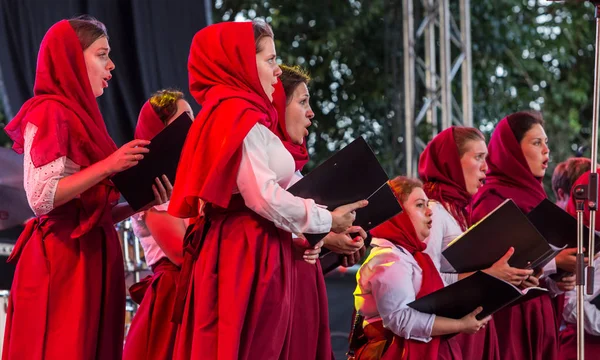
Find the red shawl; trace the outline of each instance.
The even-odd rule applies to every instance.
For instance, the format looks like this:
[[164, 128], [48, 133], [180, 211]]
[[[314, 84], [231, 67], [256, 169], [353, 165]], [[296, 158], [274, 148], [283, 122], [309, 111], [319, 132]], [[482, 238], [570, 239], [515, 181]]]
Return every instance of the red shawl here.
[[[427, 295], [443, 287], [444, 285], [436, 267], [429, 256], [423, 252], [426, 248], [426, 244], [418, 239], [415, 229], [407, 213], [404, 211], [391, 219], [378, 226], [371, 231], [372, 236], [388, 240], [410, 252], [417, 262], [423, 273], [422, 283], [419, 291], [416, 296], [417, 299]], [[426, 343], [414, 340], [409, 340], [395, 336], [394, 342], [398, 348], [392, 345], [386, 354], [386, 358], [393, 358], [391, 351], [395, 354], [406, 354], [407, 356], [398, 358], [410, 360], [434, 360], [438, 358], [438, 351], [440, 343], [440, 337], [433, 337], [429, 343]]]
[[[573, 185], [571, 190], [571, 194], [565, 210], [572, 216], [575, 217], [577, 216], [576, 209], [576, 204], [574, 196], [573, 190], [576, 186], [583, 185], [589, 185], [589, 176], [592, 171], [588, 171], [581, 175]], [[590, 213], [589, 208], [587, 202], [584, 202], [584, 224], [589, 227], [589, 219]], [[598, 221], [598, 212], [596, 212], [596, 221], [595, 228], [596, 226], [596, 231], [600, 231], [600, 225]]]
[[149, 101], [146, 101], [143, 106], [139, 114], [134, 136], [137, 139], [150, 140], [166, 127], [157, 115]]
[[273, 103], [277, 112], [278, 118], [278, 125], [274, 133], [280, 138], [283, 144], [293, 157], [295, 162], [295, 171], [302, 170], [302, 169], [309, 159], [309, 156], [306, 145], [306, 140], [300, 145], [293, 143], [286, 129], [286, 124], [285, 113], [287, 101], [282, 83], [279, 80], [275, 87], [275, 92], [273, 96]]
[[499, 122], [491, 137], [488, 149], [489, 153], [487, 163], [489, 168], [485, 184], [474, 198], [472, 217], [473, 222], [477, 222], [491, 211], [505, 199], [512, 199], [522, 211], [526, 213], [530, 211], [547, 197], [540, 178], [535, 177], [529, 167], [519, 144], [508, 123], [510, 115]]
[[[86, 167], [107, 157], [117, 149], [108, 133], [91, 88], [81, 45], [75, 32], [67, 20], [62, 20], [51, 27], [43, 38], [38, 56], [34, 89], [34, 97], [25, 102], [13, 120], [6, 126], [5, 131], [14, 142], [13, 149], [18, 153], [24, 153], [24, 136], [26, 125], [30, 122], [39, 128], [32, 142], [31, 157], [33, 164], [37, 167], [45, 165], [63, 156], [67, 157], [82, 167]], [[110, 182], [106, 180], [99, 185], [95, 186], [81, 194], [81, 201], [84, 208], [80, 215], [81, 222], [77, 230], [71, 235], [76, 238], [91, 229], [99, 220], [108, 204], [115, 199], [116, 192], [111, 192], [113, 188]]]
[[227, 207], [234, 187], [242, 153], [242, 144], [246, 135], [255, 124], [260, 123], [274, 132], [277, 125], [277, 114], [263, 89], [258, 76], [253, 30], [251, 22], [228, 22], [211, 25], [201, 30], [193, 37], [188, 63], [190, 90], [191, 94], [202, 107], [188, 134], [178, 167], [175, 184], [168, 212], [175, 216], [184, 218], [198, 216], [199, 199], [223, 207]]
[[452, 127], [443, 131], [433, 138], [420, 156], [419, 165], [419, 177], [425, 182], [424, 187], [425, 192], [430, 199], [434, 199], [442, 204], [456, 220], [464, 232], [471, 225], [470, 216], [467, 210], [472, 197], [467, 191], [458, 149], [453, 134], [454, 128]]

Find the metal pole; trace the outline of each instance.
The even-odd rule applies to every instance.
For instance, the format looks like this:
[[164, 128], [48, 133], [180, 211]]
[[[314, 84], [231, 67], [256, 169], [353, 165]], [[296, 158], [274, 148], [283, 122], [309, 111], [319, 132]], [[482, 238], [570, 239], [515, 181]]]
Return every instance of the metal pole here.
[[473, 126], [473, 114], [472, 81], [472, 67], [471, 44], [470, 2], [471, 0], [460, 0], [459, 8], [460, 14], [460, 22], [461, 34], [462, 50], [464, 57], [461, 68], [462, 82], [462, 98], [463, 126]]
[[413, 165], [415, 161], [414, 156], [414, 123], [415, 91], [416, 83], [415, 85], [414, 34], [413, 0], [403, 0], [403, 37], [404, 59], [404, 95], [405, 99], [404, 103], [405, 107], [405, 138], [404, 138], [406, 153], [406, 172], [407, 176], [414, 176], [414, 172]]
[[[584, 360], [584, 323], [583, 319], [584, 309], [584, 294], [585, 278], [583, 269], [584, 265], [583, 244], [584, 230], [583, 218], [584, 200], [578, 199], [576, 201], [577, 217], [578, 224], [577, 231], [577, 257], [576, 280], [576, 286], [577, 300], [576, 304], [577, 318], [577, 360]], [[585, 190], [582, 186], [574, 192], [580, 196], [585, 193]]]
[[[424, 30], [425, 48], [426, 81], [427, 94], [427, 98], [431, 100], [435, 99], [437, 90], [436, 53], [435, 30], [435, 22], [433, 18], [429, 18], [429, 21]], [[433, 104], [427, 107], [427, 121], [432, 127], [432, 137], [437, 134], [439, 126], [437, 112], [437, 107], [434, 102]], [[434, 11], [434, 0], [425, 0], [426, 13], [430, 13]]]
[[450, 37], [450, 19], [449, 0], [440, 0], [439, 4], [440, 50], [441, 100], [441, 111], [442, 129], [448, 129], [452, 124], [451, 84], [450, 74], [451, 62]]

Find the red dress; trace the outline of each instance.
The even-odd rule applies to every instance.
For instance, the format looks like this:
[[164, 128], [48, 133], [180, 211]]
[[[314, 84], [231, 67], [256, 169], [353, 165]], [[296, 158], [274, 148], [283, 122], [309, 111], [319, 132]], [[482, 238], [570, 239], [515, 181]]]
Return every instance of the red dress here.
[[168, 360], [173, 358], [173, 352], [177, 328], [177, 324], [171, 322], [171, 315], [175, 300], [176, 288], [180, 272], [180, 268], [164, 257], [152, 267], [153, 274], [130, 288], [132, 299], [140, 304], [130, 326], [123, 352], [123, 360], [138, 359]]
[[[309, 359], [322, 360], [329, 360], [333, 359], [329, 321], [327, 290], [319, 259], [315, 265], [307, 263], [303, 258], [304, 249], [294, 248], [295, 277], [292, 297], [296, 304], [293, 309], [290, 343], [289, 360], [305, 360]], [[278, 125], [275, 133], [295, 160], [295, 171], [300, 171], [307, 162], [309, 158], [305, 140], [302, 145], [293, 143], [287, 132], [285, 119], [286, 97], [281, 81], [275, 86], [274, 103], [278, 116]]]
[[[41, 359], [121, 359], [125, 304], [124, 269], [120, 244], [112, 222], [111, 209], [119, 197], [111, 182], [105, 180], [83, 193], [76, 199], [55, 208], [49, 213], [31, 220], [18, 240], [9, 261], [17, 262], [15, 276], [10, 295], [2, 360]], [[33, 98], [26, 102], [17, 115], [5, 129], [14, 142], [13, 148], [18, 152], [23, 153], [25, 127], [29, 123], [36, 124], [38, 131], [33, 141], [30, 154], [34, 166], [39, 167], [65, 156], [83, 168], [103, 159], [116, 150], [116, 146], [109, 137], [89, 82], [82, 50], [75, 32], [67, 21], [63, 20], [52, 27], [44, 37], [39, 52]]]
[[[518, 142], [513, 134], [506, 117], [497, 126], [490, 140], [488, 162], [489, 170], [485, 184], [474, 199], [472, 215], [472, 221], [477, 222], [508, 198], [512, 199], [524, 213], [529, 212], [546, 197], [540, 178], [536, 179], [531, 172]], [[543, 295], [534, 299], [501, 309], [494, 316], [501, 358], [511, 360], [531, 359], [536, 360], [547, 360], [558, 359], [558, 334], [559, 324], [556, 303], [549, 295]]]
[[[232, 195], [241, 167], [244, 140], [252, 128], [264, 136], [271, 136], [277, 124], [277, 114], [258, 78], [252, 24], [248, 22], [214, 24], [205, 28], [196, 34], [192, 43], [188, 65], [190, 76], [190, 91], [202, 108], [190, 130], [181, 157], [169, 210], [170, 214], [180, 217], [197, 217], [202, 201], [207, 205], [203, 216], [196, 224], [199, 229], [190, 243], [185, 245], [186, 256], [178, 289], [184, 289], [186, 293], [181, 303], [177, 298], [174, 315], [183, 314], [175, 343], [174, 359], [288, 359], [292, 322], [294, 269], [291, 233], [277, 228], [273, 222], [246, 207], [246, 200], [239, 195]], [[277, 190], [275, 198], [291, 196], [274, 181], [259, 185]], [[273, 155], [268, 161], [277, 161], [282, 157]], [[267, 164], [262, 164], [264, 172], [272, 169]], [[191, 274], [187, 276], [188, 266]]]
[[[454, 138], [453, 127], [439, 133], [426, 147], [419, 160], [419, 176], [424, 182], [424, 189], [428, 197], [441, 203], [449, 212], [464, 232], [472, 225], [468, 210], [471, 204], [472, 196], [467, 192], [459, 152]], [[461, 348], [463, 359], [468, 360], [487, 360], [500, 359], [495, 324], [492, 318], [485, 328], [474, 334], [459, 334], [454, 337], [455, 341]]]

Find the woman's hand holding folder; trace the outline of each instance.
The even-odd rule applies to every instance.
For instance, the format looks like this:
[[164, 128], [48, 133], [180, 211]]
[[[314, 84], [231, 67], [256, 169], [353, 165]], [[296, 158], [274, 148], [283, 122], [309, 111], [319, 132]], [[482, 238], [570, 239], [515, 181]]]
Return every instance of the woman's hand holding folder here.
[[530, 269], [520, 269], [512, 267], [508, 264], [509, 260], [514, 253], [515, 249], [511, 246], [504, 256], [494, 263], [490, 268], [483, 270], [483, 272], [509, 282], [516, 286], [522, 285], [520, 284], [529, 277], [532, 276], [534, 271]]
[[359, 200], [359, 201], [352, 203], [340, 206], [331, 212], [332, 220], [331, 231], [335, 233], [342, 233], [350, 228], [356, 217], [356, 210], [364, 207], [368, 205], [368, 200]]

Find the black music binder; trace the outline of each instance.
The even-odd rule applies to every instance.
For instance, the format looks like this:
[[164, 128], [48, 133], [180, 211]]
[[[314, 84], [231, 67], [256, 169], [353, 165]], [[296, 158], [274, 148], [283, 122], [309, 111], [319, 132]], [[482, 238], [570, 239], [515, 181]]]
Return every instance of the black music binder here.
[[[354, 225], [360, 226], [367, 231], [403, 211], [395, 195], [387, 183], [388, 177], [371, 149], [362, 137], [358, 138], [328, 159], [287, 190], [296, 196], [313, 199], [317, 204], [325, 205], [331, 211], [342, 205], [365, 199], [369, 200], [369, 205], [356, 211], [356, 218]], [[327, 234], [307, 234], [303, 234], [312, 246]]]
[[173, 185], [179, 160], [187, 134], [192, 124], [192, 120], [187, 113], [183, 112], [180, 116], [167, 126], [151, 140], [150, 146], [148, 144], [149, 153], [144, 154], [144, 158], [135, 166], [116, 174], [112, 177], [112, 181], [132, 208], [137, 211], [154, 201], [154, 194], [152, 190], [152, 185], [155, 184], [155, 178], [160, 177], [165, 174]]
[[512, 200], [508, 199], [448, 245], [443, 254], [456, 271], [460, 273], [482, 270], [490, 267], [506, 253], [511, 246], [516, 250], [508, 262], [513, 267], [525, 269], [543, 267], [563, 249], [554, 250], [536, 228], [521, 211]]

